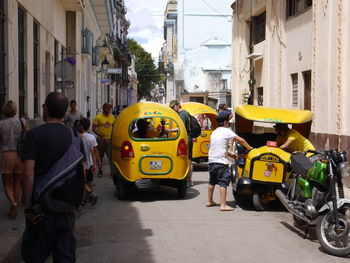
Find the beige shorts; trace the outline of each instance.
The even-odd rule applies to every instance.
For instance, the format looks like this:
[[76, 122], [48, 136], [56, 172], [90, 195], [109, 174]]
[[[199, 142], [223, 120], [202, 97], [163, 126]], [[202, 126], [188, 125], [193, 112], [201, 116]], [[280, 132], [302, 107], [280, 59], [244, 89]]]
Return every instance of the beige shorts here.
[[4, 151], [6, 152], [2, 152], [2, 156], [1, 157], [2, 161], [1, 166], [1, 170], [2, 174], [19, 174], [17, 175], [23, 174], [24, 170], [24, 166], [23, 162], [17, 152], [18, 151]]

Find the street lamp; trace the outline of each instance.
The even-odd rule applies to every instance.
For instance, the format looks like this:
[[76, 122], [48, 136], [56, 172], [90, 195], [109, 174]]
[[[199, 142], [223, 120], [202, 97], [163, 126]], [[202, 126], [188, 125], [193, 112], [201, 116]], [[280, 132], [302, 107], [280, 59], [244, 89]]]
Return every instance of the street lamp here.
[[105, 58], [107, 57], [105, 57], [101, 64], [101, 68], [103, 72], [107, 72], [109, 63], [107, 59]]

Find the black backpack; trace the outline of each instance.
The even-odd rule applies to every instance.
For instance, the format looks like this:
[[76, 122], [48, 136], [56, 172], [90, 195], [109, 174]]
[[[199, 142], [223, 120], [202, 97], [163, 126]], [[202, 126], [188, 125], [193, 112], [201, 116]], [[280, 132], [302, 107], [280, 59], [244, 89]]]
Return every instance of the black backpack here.
[[191, 115], [190, 114], [189, 123], [189, 134], [191, 138], [196, 138], [200, 136], [201, 134], [201, 128], [200, 124], [199, 124], [197, 119]]
[[73, 130], [71, 130], [72, 136], [72, 143], [62, 157], [54, 164], [46, 175], [39, 178], [35, 178], [33, 198], [33, 203], [39, 205], [43, 211], [60, 212], [70, 212], [80, 205], [83, 198], [84, 190], [84, 184], [83, 167], [82, 163], [83, 159], [83, 155], [80, 150], [80, 143], [81, 141], [79, 136], [74, 134]]

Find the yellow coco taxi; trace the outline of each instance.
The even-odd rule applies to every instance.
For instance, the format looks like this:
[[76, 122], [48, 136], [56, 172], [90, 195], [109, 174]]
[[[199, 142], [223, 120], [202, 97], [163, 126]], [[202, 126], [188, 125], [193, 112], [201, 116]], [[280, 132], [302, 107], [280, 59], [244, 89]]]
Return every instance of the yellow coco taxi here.
[[277, 136], [272, 126], [276, 123], [284, 123], [289, 124], [302, 135], [307, 138], [310, 134], [312, 119], [312, 113], [306, 110], [286, 109], [270, 108], [258, 106], [246, 105], [241, 105], [236, 108], [235, 113], [235, 130], [237, 134], [245, 139], [254, 149], [245, 155], [245, 148], [237, 144], [235, 150], [238, 155], [238, 159], [233, 167], [233, 192], [236, 202], [241, 206], [249, 206], [252, 200], [256, 210], [260, 211], [265, 210], [270, 203], [276, 199], [274, 192], [278, 188], [283, 188], [287, 186], [290, 174], [289, 164], [290, 158], [290, 153], [278, 148], [275, 141]]
[[124, 199], [128, 191], [134, 189], [151, 189], [156, 187], [161, 184], [176, 187], [178, 195], [181, 199], [186, 196], [187, 188], [187, 175], [189, 168], [189, 163], [187, 149], [188, 140], [184, 125], [178, 114], [168, 107], [160, 104], [148, 102], [138, 103], [128, 107], [119, 114], [114, 125], [112, 136], [112, 156], [113, 180], [116, 186], [116, 195], [118, 199]]
[[210, 143], [210, 137], [213, 131], [213, 130], [217, 128], [217, 122], [216, 118], [218, 114], [215, 110], [205, 104], [193, 102], [187, 102], [181, 104], [182, 109], [188, 111], [192, 116], [196, 117], [201, 127], [202, 131], [200, 136], [196, 138], [193, 138], [193, 143], [192, 160], [198, 163], [208, 161], [208, 154]]

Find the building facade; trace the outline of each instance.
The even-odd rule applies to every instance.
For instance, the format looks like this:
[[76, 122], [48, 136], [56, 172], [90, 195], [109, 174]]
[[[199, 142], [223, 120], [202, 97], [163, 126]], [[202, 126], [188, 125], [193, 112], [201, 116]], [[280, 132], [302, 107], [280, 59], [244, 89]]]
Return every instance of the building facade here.
[[215, 108], [218, 103], [225, 103], [230, 104], [231, 70], [231, 30], [232, 16], [230, 12], [230, 5], [231, 1], [220, 1], [219, 5], [217, 1], [211, 0], [206, 2], [198, 0], [189, 1], [183, 0], [176, 1], [168, 1], [164, 19], [164, 37], [166, 41], [162, 50], [162, 60], [166, 75], [166, 100], [176, 99], [184, 101], [194, 101], [208, 104]]
[[337, 0], [333, 1], [323, 0], [285, 0], [281, 1], [271, 0], [237, 0], [232, 4], [234, 21], [233, 26], [233, 55], [232, 59], [233, 79], [233, 92], [232, 99], [235, 105], [242, 103], [248, 103], [273, 107], [294, 108], [311, 110], [314, 114], [314, 120], [312, 128], [311, 140], [320, 149], [338, 148], [348, 150], [350, 143], [350, 126], [347, 121], [350, 113], [350, 108], [345, 101], [349, 92], [348, 61], [350, 38], [346, 21], [350, 14], [350, 5], [348, 1]]
[[[124, 0], [94, 0], [88, 1], [70, 0], [0, 0], [0, 105], [11, 99], [17, 103], [20, 115], [33, 119], [39, 119], [42, 114], [42, 105], [48, 93], [55, 90], [64, 93], [70, 100], [75, 99], [78, 104], [78, 109], [86, 116], [93, 118], [101, 108], [103, 102], [108, 101], [113, 102], [113, 94], [117, 94], [119, 83], [127, 85], [128, 73], [128, 56], [121, 56], [126, 62], [124, 67], [120, 65], [119, 60], [115, 61], [116, 48], [123, 44], [116, 42], [115, 36], [120, 32], [124, 32], [119, 38], [126, 38], [128, 23], [123, 23], [124, 28], [120, 28], [117, 19], [121, 17], [118, 6], [124, 6]], [[110, 67], [122, 67], [122, 72], [116, 76], [101, 71], [101, 63], [106, 56], [109, 60]], [[101, 86], [101, 78], [110, 80], [108, 85]], [[102, 45], [98, 45], [98, 40], [102, 39]], [[125, 46], [120, 49], [125, 53]]]

